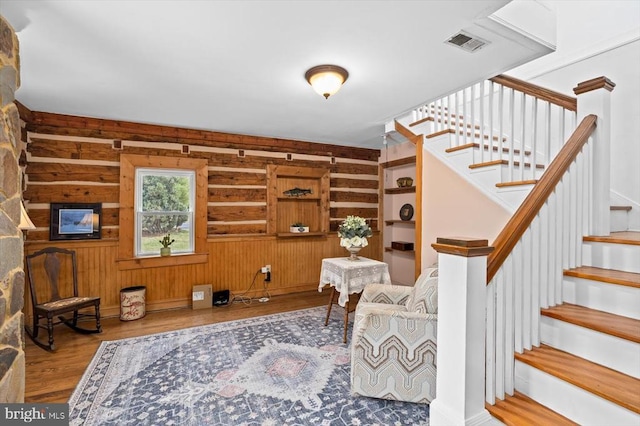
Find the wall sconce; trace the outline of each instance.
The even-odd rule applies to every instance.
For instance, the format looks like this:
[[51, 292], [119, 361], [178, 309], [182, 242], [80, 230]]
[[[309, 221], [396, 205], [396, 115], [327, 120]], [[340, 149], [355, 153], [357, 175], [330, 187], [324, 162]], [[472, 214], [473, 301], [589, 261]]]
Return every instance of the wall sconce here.
[[23, 202], [20, 202], [21, 213], [20, 218], [20, 222], [18, 226], [19, 229], [24, 231], [25, 230], [32, 230], [37, 228], [35, 226], [29, 217], [25, 208]]
[[321, 95], [326, 99], [337, 92], [348, 78], [348, 73], [346, 69], [335, 65], [319, 65], [308, 70], [305, 74], [305, 78], [316, 92]]

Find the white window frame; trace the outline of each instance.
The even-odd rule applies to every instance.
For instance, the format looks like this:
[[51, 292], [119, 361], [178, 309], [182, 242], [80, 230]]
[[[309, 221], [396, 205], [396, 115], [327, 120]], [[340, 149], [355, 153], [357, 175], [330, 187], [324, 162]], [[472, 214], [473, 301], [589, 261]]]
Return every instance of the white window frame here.
[[[143, 216], [151, 214], [163, 215], [172, 214], [188, 216], [189, 230], [189, 244], [187, 250], [172, 250], [173, 253], [194, 253], [195, 242], [194, 235], [194, 223], [195, 225], [194, 213], [196, 193], [196, 178], [194, 170], [174, 169], [148, 168], [136, 168], [135, 185], [134, 230], [134, 252], [137, 257], [156, 256], [160, 253], [160, 244], [158, 243], [157, 250], [144, 252], [142, 248], [142, 222]], [[159, 211], [145, 212], [142, 210], [143, 206], [143, 181], [146, 176], [181, 177], [185, 177], [189, 179], [189, 207], [188, 211]]]

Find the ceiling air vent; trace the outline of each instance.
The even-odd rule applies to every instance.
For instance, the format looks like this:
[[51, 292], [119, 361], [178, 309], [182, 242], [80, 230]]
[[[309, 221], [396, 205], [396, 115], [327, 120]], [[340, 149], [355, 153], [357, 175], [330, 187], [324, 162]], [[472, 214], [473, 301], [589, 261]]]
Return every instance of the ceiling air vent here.
[[467, 33], [461, 31], [449, 39], [445, 42], [454, 45], [466, 51], [470, 52], [474, 52], [478, 50], [484, 46], [489, 43], [489, 42]]

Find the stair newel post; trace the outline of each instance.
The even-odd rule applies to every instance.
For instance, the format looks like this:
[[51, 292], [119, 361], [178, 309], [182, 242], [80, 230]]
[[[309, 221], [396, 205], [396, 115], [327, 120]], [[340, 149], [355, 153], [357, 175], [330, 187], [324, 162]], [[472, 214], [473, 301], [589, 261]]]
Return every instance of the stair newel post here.
[[459, 238], [440, 238], [431, 246], [438, 252], [439, 272], [438, 295], [438, 324], [436, 398], [430, 405], [430, 424], [434, 426], [445, 425], [479, 425], [491, 422], [492, 418], [484, 406], [485, 400], [485, 344], [486, 310], [486, 277], [487, 257], [493, 250], [486, 240]]
[[611, 116], [611, 92], [616, 85], [605, 77], [599, 77], [578, 84], [573, 90], [577, 97], [577, 117], [579, 123], [586, 115], [593, 114], [597, 116], [597, 126], [592, 135], [591, 174], [592, 189], [590, 207], [589, 231], [591, 235], [601, 236], [610, 235], [610, 156], [611, 132], [610, 128]]

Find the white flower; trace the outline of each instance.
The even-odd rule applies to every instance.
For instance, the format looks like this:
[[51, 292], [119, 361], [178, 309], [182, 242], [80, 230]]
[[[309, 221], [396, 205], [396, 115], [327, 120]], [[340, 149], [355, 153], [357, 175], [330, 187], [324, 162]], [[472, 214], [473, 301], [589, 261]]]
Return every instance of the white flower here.
[[339, 226], [338, 230], [338, 234], [341, 238], [346, 239], [351, 239], [355, 237], [365, 238], [371, 236], [372, 234], [371, 228], [369, 226], [363, 218], [356, 216], [348, 216]]
[[355, 236], [351, 238], [341, 238], [340, 242], [340, 246], [343, 247], [347, 248], [352, 247], [366, 247], [368, 244], [367, 238]]

